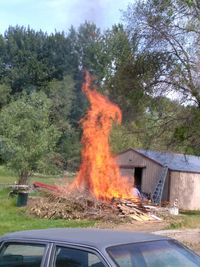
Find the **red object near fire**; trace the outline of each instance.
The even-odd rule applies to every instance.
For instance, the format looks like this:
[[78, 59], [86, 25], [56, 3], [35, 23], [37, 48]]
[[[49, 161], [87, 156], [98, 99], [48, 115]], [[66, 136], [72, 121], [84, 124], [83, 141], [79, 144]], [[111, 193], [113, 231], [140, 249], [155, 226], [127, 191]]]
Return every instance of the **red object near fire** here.
[[55, 192], [58, 191], [58, 187], [54, 185], [50, 185], [45, 183], [35, 181], [34, 180], [33, 185], [35, 188], [40, 188], [47, 189], [47, 190]]

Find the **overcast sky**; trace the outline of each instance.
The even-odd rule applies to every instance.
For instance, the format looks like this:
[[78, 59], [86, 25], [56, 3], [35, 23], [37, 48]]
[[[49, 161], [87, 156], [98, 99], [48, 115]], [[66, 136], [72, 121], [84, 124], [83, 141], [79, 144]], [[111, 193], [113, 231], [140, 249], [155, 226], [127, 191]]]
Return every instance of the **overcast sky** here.
[[126, 10], [128, 3], [135, 1], [133, 0], [0, 0], [0, 33], [3, 33], [7, 29], [9, 25], [16, 26], [14, 25], [29, 26], [34, 29], [37, 30], [41, 29], [49, 33], [54, 32], [55, 28], [58, 31], [67, 31], [72, 24], [76, 27], [86, 20], [95, 22], [99, 26], [104, 29], [110, 27], [112, 24], [120, 22], [121, 15], [120, 10]]

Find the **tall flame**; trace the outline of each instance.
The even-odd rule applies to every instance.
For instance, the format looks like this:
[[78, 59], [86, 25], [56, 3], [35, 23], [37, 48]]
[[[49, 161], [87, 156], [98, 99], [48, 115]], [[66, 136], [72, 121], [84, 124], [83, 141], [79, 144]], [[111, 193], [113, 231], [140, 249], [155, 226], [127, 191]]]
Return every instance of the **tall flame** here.
[[82, 90], [86, 95], [90, 103], [90, 107], [85, 116], [81, 121], [83, 132], [81, 143], [83, 145], [81, 154], [82, 158], [82, 162], [78, 173], [73, 184], [73, 187], [81, 188], [89, 190], [97, 199], [105, 200], [109, 200], [114, 197], [119, 198], [133, 198], [131, 191], [132, 185], [127, 177], [121, 177], [119, 168], [110, 150], [109, 141], [109, 136], [112, 126], [113, 120], [121, 124], [122, 114], [118, 106], [112, 103], [104, 96], [97, 92], [92, 83], [92, 77], [86, 72], [85, 82], [83, 85]]

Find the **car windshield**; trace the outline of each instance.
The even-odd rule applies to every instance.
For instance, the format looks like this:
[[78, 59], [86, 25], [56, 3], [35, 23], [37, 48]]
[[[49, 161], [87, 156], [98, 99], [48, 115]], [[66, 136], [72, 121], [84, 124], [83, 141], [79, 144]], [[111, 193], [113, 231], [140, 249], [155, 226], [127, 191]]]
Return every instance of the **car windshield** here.
[[145, 267], [195, 267], [200, 266], [200, 257], [195, 254], [183, 246], [179, 245], [176, 241], [170, 240], [163, 240], [161, 241], [156, 241], [136, 243], [131, 244], [121, 245], [110, 247], [107, 250], [110, 256], [117, 266], [122, 267], [138, 267], [136, 266]]

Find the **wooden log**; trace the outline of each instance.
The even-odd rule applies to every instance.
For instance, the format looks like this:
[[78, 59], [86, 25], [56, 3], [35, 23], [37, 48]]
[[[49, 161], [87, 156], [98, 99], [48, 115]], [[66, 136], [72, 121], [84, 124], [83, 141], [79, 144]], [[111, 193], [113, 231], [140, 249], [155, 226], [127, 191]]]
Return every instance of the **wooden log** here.
[[152, 220], [152, 217], [151, 217], [145, 213], [144, 213], [138, 209], [136, 208], [131, 207], [131, 208], [128, 207], [123, 205], [119, 205], [119, 207], [118, 207], [123, 214], [136, 220], [141, 221], [148, 221]]
[[151, 217], [156, 220], [161, 221], [162, 221], [162, 219], [155, 215], [151, 214]]
[[144, 220], [138, 216], [134, 214], [130, 214], [129, 217], [137, 221], [143, 222], [142, 221]]
[[144, 221], [150, 221], [151, 219], [151, 217], [146, 215], [142, 215], [141, 213], [140, 218]]
[[139, 209], [134, 207], [127, 207], [126, 205], [122, 205], [118, 204], [117, 208], [118, 206], [118, 210], [119, 209], [123, 212], [130, 214], [134, 213], [132, 214], [138, 214], [145, 215], [145, 213]]

